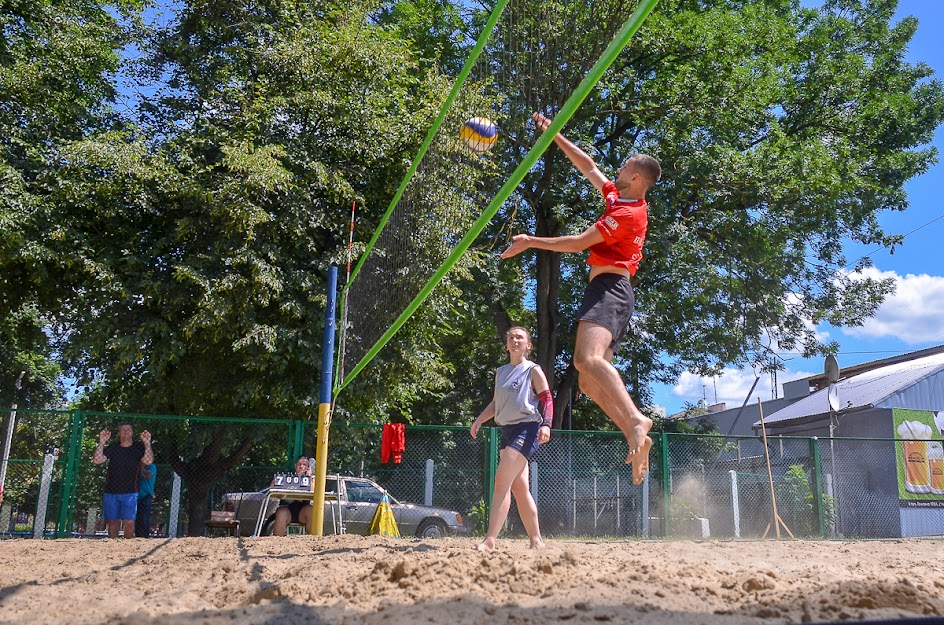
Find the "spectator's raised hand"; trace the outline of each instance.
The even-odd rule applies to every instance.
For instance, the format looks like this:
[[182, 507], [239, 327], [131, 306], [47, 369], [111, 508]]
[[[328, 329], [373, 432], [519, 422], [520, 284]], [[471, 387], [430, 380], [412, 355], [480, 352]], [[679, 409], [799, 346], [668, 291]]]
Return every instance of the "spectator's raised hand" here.
[[99, 442], [102, 446], [110, 440], [111, 434], [110, 430], [106, 429], [102, 429], [99, 434]]
[[142, 431], [140, 435], [140, 439], [143, 443], [148, 444], [151, 442], [152, 437], [149, 431], [145, 430], [143, 431]]

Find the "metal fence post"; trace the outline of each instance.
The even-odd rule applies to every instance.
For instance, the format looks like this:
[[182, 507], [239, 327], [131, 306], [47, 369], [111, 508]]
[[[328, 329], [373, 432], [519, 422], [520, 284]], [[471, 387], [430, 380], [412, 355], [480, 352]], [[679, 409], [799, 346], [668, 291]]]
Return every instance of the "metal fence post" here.
[[290, 452], [288, 461], [291, 467], [295, 467], [295, 460], [303, 454], [304, 444], [304, 434], [305, 430], [304, 426], [304, 422], [300, 420], [296, 420], [293, 427], [291, 428], [293, 439], [290, 445]]
[[433, 494], [434, 470], [435, 464], [432, 458], [427, 458], [425, 465], [425, 476], [424, 499], [424, 505], [428, 506], [432, 506]]
[[177, 537], [178, 533], [178, 523], [180, 507], [181, 483], [181, 478], [177, 473], [173, 473], [173, 478], [171, 500], [168, 523], [168, 537], [173, 538]]
[[812, 502], [814, 514], [818, 521], [819, 533], [821, 537], [827, 537], [827, 532], [825, 514], [823, 503], [823, 487], [821, 483], [821, 461], [819, 449], [818, 437], [815, 436], [809, 439], [811, 466], [811, 477], [813, 501]]
[[83, 411], [69, 411], [69, 436], [66, 442], [63, 475], [60, 491], [60, 507], [56, 533], [56, 538], [69, 537], [74, 520], [79, 468], [81, 460], [82, 444], [82, 438], [84, 433], [85, 415]]
[[642, 515], [642, 533], [644, 538], [651, 538], [650, 517], [650, 472], [646, 472], [642, 486], [642, 501], [641, 505]]
[[660, 453], [662, 477], [663, 501], [663, 538], [668, 538], [671, 533], [671, 523], [670, 519], [671, 501], [671, 479], [669, 453], [668, 434], [665, 432], [660, 432]]
[[736, 470], [730, 470], [729, 473], [731, 488], [732, 510], [735, 537], [739, 538], [741, 537], [740, 528], [740, 507], [738, 487], [737, 474]]
[[492, 501], [494, 494], [494, 484], [499, 456], [499, 437], [495, 435], [499, 428], [487, 427], [489, 428], [482, 428], [479, 432], [485, 432], [486, 462], [486, 527], [492, 511]]
[[45, 530], [47, 507], [48, 507], [50, 486], [52, 481], [52, 476], [53, 468], [57, 452], [55, 448], [45, 453], [42, 470], [40, 487], [36, 511], [34, 518], [34, 522], [33, 535], [34, 539], [43, 538]]

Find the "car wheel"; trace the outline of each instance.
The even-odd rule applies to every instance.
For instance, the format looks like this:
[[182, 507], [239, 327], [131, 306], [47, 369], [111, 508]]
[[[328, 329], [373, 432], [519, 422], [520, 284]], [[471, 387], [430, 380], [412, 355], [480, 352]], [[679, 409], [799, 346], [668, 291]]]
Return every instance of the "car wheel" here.
[[430, 518], [424, 520], [419, 526], [415, 535], [419, 538], [436, 539], [445, 537], [447, 534], [447, 526], [442, 520], [434, 518]]

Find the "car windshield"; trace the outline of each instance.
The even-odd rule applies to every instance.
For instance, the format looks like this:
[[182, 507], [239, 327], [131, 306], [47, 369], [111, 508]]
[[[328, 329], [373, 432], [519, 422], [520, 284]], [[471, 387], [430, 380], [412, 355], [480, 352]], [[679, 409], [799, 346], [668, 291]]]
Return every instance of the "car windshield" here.
[[383, 491], [371, 483], [365, 481], [349, 480], [346, 485], [348, 501], [353, 502], [378, 503], [382, 500], [383, 495]]

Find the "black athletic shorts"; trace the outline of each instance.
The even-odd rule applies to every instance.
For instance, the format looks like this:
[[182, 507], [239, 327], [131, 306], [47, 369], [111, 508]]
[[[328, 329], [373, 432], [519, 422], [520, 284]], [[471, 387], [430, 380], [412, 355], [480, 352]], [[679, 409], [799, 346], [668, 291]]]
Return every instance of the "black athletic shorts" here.
[[291, 514], [291, 523], [300, 523], [299, 514], [305, 505], [309, 505], [307, 501], [295, 500], [280, 500], [279, 507], [284, 507], [288, 508]]
[[614, 354], [618, 351], [627, 331], [634, 309], [635, 299], [630, 279], [620, 274], [604, 273], [595, 277], [586, 288], [582, 305], [577, 315], [577, 320], [590, 322], [608, 329], [612, 336], [610, 347]]

